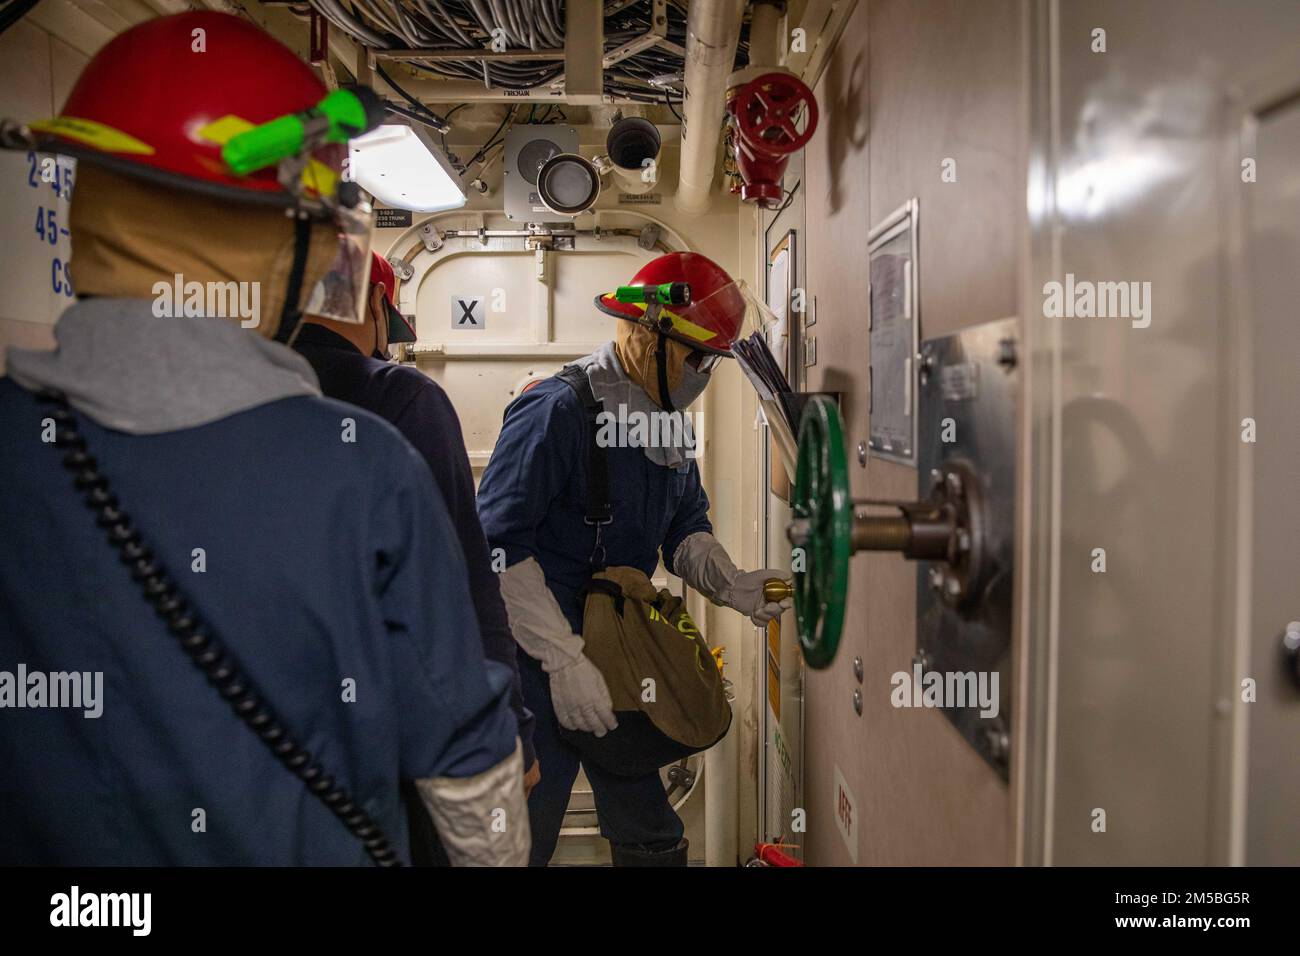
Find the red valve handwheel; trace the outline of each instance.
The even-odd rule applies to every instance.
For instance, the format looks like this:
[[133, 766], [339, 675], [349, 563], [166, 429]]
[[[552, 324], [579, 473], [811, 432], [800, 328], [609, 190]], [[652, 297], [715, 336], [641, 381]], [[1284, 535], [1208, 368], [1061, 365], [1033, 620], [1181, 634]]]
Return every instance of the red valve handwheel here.
[[[784, 73], [774, 72], [759, 76], [744, 86], [737, 95], [734, 110], [742, 139], [752, 148], [777, 156], [789, 155], [803, 148], [815, 133], [818, 119], [818, 109], [814, 93], [798, 78]], [[807, 115], [803, 133], [797, 131], [794, 121], [801, 108], [806, 109]]]

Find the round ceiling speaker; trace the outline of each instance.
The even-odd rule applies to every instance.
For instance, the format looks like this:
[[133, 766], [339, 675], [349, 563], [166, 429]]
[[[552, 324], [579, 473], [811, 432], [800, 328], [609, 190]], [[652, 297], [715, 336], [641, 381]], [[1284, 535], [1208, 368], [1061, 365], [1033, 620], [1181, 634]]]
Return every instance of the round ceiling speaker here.
[[595, 204], [600, 192], [600, 175], [593, 163], [577, 154], [563, 153], [552, 157], [544, 163], [538, 173], [537, 184], [538, 195], [544, 206], [552, 212], [564, 216], [575, 216], [589, 209]]
[[528, 141], [518, 152], [517, 164], [520, 174], [529, 185], [536, 185], [539, 170], [549, 159], [561, 152], [561, 147], [549, 139], [539, 138]]

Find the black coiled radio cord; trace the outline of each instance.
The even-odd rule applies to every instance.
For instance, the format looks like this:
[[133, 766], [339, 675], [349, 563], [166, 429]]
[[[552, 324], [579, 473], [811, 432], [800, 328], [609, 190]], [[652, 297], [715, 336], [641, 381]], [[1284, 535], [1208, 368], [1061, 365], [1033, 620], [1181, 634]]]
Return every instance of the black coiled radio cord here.
[[184, 651], [245, 724], [267, 747], [279, 762], [303, 782], [362, 843], [370, 857], [381, 867], [401, 866], [401, 861], [378, 825], [322, 767], [283, 724], [219, 638], [204, 625], [148, 547], [100, 473], [64, 394], [46, 390], [37, 397], [42, 403], [55, 405], [49, 416], [55, 422], [55, 446], [66, 450], [62, 465], [73, 474], [75, 489], [83, 494], [87, 505], [97, 513], [96, 520], [145, 596]]

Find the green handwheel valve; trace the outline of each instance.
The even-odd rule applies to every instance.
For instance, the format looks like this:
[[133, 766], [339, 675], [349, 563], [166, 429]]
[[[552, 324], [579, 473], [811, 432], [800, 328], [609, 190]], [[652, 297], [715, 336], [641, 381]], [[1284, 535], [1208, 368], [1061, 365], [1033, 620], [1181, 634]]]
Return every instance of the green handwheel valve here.
[[807, 665], [819, 669], [830, 666], [838, 648], [844, 619], [852, 541], [853, 504], [850, 496], [842, 423], [836, 402], [824, 396], [814, 396], [805, 410], [800, 424], [793, 509], [794, 515], [788, 534], [791, 543], [804, 552], [794, 560], [794, 600], [799, 640]]
[[[933, 562], [927, 580], [942, 602], [961, 611], [975, 603], [988, 575], [983, 543], [985, 527], [980, 480], [968, 463], [953, 459], [931, 473], [929, 496], [915, 501], [854, 500], [850, 493], [843, 423], [835, 400], [819, 394], [809, 399], [799, 427], [796, 476], [788, 538], [797, 551], [792, 555], [795, 611], [799, 642], [807, 665], [815, 669], [828, 668], [836, 656], [846, 615], [850, 558], [859, 551], [894, 551], [909, 559]], [[892, 509], [892, 514], [871, 513], [878, 508]]]

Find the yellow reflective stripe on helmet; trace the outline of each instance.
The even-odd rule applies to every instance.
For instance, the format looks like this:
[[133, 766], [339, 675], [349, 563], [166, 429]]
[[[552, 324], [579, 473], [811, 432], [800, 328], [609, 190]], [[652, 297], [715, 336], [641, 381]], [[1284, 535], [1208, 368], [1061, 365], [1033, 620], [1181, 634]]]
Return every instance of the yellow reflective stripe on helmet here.
[[[301, 184], [319, 196], [332, 196], [336, 192], [338, 177], [331, 168], [315, 159], [309, 158], [300, 177]], [[199, 136], [219, 146], [223, 146], [236, 135], [255, 127], [253, 123], [234, 115], [227, 115], [197, 130]]]
[[309, 159], [301, 175], [300, 180], [308, 189], [321, 196], [333, 196], [336, 191], [339, 178], [330, 167], [314, 159]]
[[717, 333], [690, 321], [666, 309], [664, 311], [672, 320], [674, 329], [697, 341], [705, 341], [716, 337]]
[[[716, 337], [717, 333], [690, 321], [669, 309], [661, 308], [660, 314], [669, 316], [674, 330], [695, 340], [703, 342]], [[647, 305], [643, 303], [628, 303], [643, 312], [647, 312]]]
[[253, 128], [253, 123], [234, 115], [226, 115], [205, 125], [196, 131], [198, 136], [219, 146], [223, 146], [236, 135]]
[[29, 124], [30, 129], [71, 139], [107, 152], [143, 155], [152, 155], [156, 152], [153, 147], [121, 131], [97, 122], [65, 116], [59, 116]]

